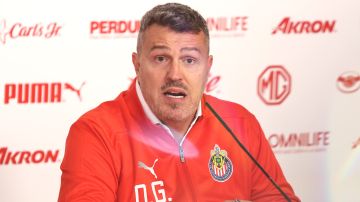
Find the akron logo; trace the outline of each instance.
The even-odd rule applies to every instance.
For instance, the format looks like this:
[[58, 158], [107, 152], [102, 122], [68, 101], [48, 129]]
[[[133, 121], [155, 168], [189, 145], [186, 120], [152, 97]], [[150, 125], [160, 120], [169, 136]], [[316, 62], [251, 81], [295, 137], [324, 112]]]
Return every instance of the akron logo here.
[[219, 146], [217, 144], [214, 146], [214, 150], [210, 150], [210, 157], [208, 165], [209, 169], [211, 175], [214, 180], [220, 182], [224, 182], [228, 180], [231, 176], [233, 171], [233, 166], [231, 161], [228, 157], [227, 155], [227, 151], [223, 150], [221, 150]]

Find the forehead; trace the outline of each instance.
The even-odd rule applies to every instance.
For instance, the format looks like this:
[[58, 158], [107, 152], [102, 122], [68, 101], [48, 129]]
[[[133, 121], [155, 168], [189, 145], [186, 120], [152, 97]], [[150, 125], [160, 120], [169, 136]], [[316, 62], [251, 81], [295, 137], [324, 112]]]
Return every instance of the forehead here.
[[161, 46], [166, 47], [170, 49], [175, 49], [194, 48], [198, 49], [202, 52], [206, 53], [208, 50], [206, 35], [202, 32], [197, 33], [185, 32], [177, 32], [167, 27], [162, 26], [155, 24], [149, 27], [144, 31], [143, 36], [142, 47], [145, 49], [150, 50], [157, 46]]

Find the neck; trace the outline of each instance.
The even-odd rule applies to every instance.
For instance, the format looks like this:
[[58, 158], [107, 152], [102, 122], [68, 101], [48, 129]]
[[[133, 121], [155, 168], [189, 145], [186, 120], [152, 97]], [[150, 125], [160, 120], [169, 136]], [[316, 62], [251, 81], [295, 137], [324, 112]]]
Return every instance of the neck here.
[[179, 136], [183, 137], [190, 126], [191, 123], [193, 119], [193, 116], [191, 119], [183, 120], [182, 121], [174, 120], [164, 121], [164, 124], [168, 126], [172, 132], [178, 136]]

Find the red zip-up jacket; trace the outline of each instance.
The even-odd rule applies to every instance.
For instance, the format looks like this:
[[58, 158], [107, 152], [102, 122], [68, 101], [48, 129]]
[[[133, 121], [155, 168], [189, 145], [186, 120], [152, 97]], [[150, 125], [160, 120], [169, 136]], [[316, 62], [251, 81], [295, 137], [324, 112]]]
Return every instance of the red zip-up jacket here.
[[106, 102], [81, 116], [71, 127], [66, 143], [65, 155], [61, 165], [62, 174], [59, 202], [77, 201], [122, 202], [134, 201], [149, 202], [153, 201], [202, 202], [233, 200], [267, 201], [285, 201], [283, 196], [279, 192], [249, 158], [205, 105], [206, 100], [220, 115], [244, 145], [269, 174], [279, 185], [292, 201], [300, 201], [295, 195], [290, 185], [286, 180], [276, 159], [255, 117], [240, 105], [218, 99], [205, 94], [202, 99], [202, 114], [190, 130], [181, 145], [160, 126], [152, 124], [144, 112], [135, 90], [135, 81], [129, 89], [121, 93], [115, 100]]

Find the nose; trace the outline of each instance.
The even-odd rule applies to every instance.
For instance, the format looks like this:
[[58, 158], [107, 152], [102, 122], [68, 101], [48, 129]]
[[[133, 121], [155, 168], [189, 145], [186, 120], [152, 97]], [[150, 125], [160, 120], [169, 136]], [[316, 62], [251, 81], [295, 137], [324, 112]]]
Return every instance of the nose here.
[[178, 61], [173, 61], [169, 66], [167, 74], [167, 78], [170, 80], [174, 80], [173, 81], [177, 80], [181, 80], [182, 78], [182, 73], [181, 66]]

